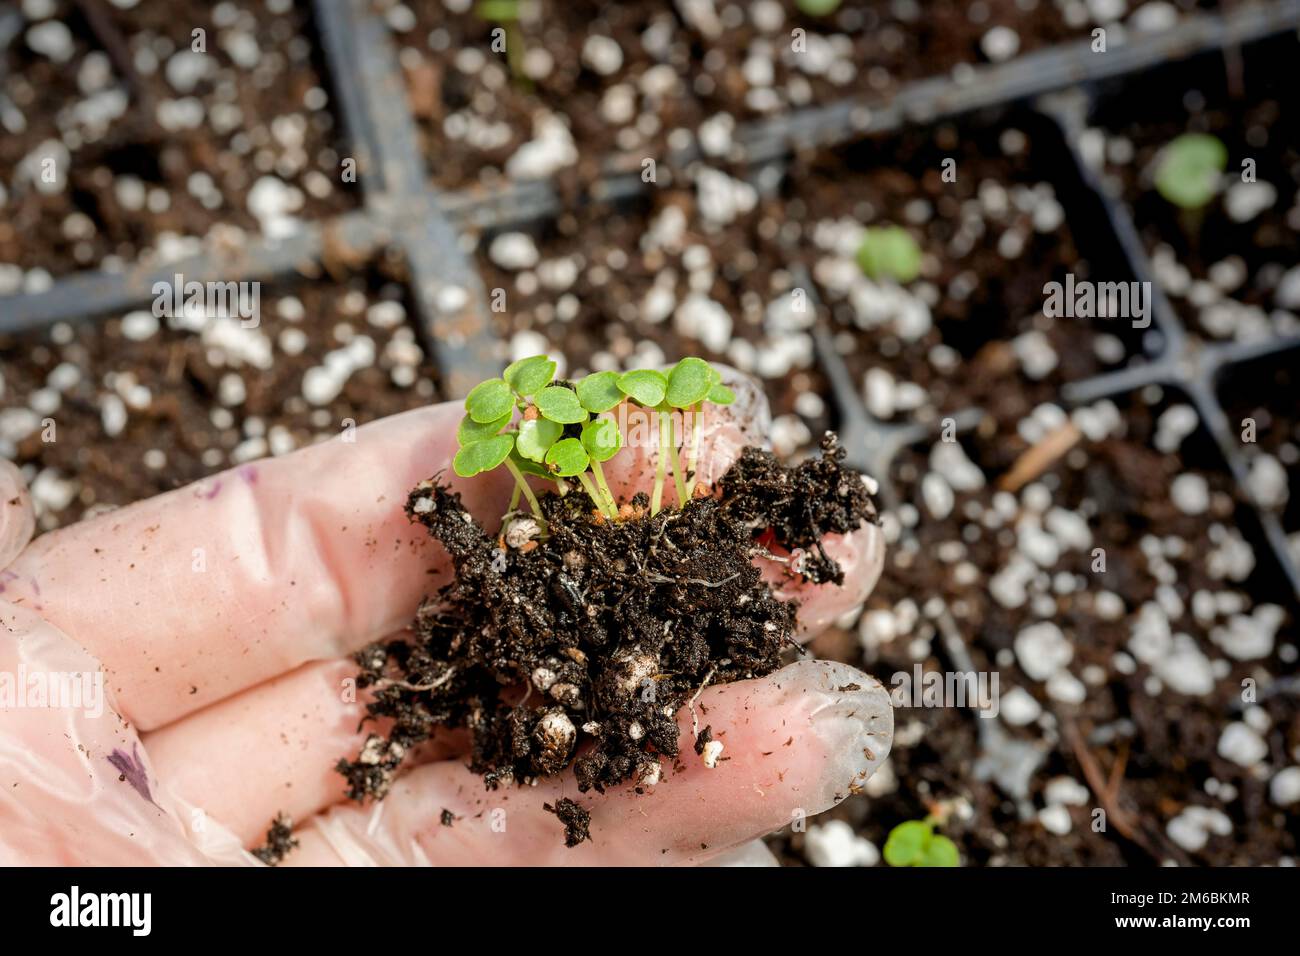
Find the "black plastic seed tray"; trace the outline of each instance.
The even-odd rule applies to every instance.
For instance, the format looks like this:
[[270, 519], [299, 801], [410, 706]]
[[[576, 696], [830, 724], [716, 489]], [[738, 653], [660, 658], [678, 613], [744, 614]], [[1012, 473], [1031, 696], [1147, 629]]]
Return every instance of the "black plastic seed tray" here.
[[[1190, 330], [1160, 287], [1128, 206], [1103, 188], [1080, 151], [1080, 132], [1093, 111], [1093, 90], [1086, 91], [1082, 100], [1042, 98], [1037, 106], [1058, 124], [1071, 149], [1077, 173], [1106, 211], [1115, 241], [1121, 246], [1136, 281], [1150, 281], [1153, 294], [1151, 333], [1144, 337], [1145, 354], [1135, 356], [1123, 369], [1063, 385], [1059, 403], [1065, 410], [1106, 399], [1117, 400], [1151, 386], [1165, 387], [1184, 397], [1196, 410], [1202, 426], [1214, 440], [1226, 468], [1237, 483], [1240, 499], [1253, 505], [1251, 521], [1258, 536], [1264, 539], [1295, 594], [1300, 597], [1300, 571], [1287, 542], [1288, 531], [1278, 513], [1255, 502], [1247, 479], [1252, 460], [1241, 437], [1242, 422], [1225, 411], [1225, 382], [1239, 381], [1257, 367], [1277, 366], [1292, 368], [1300, 355], [1300, 337], [1280, 334], [1247, 341], [1207, 341]], [[835, 349], [824, 321], [815, 333], [818, 360], [827, 373], [842, 432], [856, 465], [880, 479], [886, 505], [897, 505], [899, 497], [889, 478], [893, 461], [902, 449], [938, 437], [933, 425], [888, 423], [875, 420], [863, 405], [860, 393]], [[984, 415], [981, 409], [974, 408], [952, 415], [951, 429], [960, 437], [975, 431]], [[1254, 51], [1275, 58], [1260, 65], [1260, 70], [1283, 69], [1283, 58], [1296, 54], [1294, 45], [1270, 52]], [[1281, 415], [1294, 417], [1300, 406], [1293, 393], [1282, 392], [1274, 396]], [[1207, 54], [1189, 69], [1224, 70], [1217, 54]], [[815, 296], [815, 284], [805, 275], [802, 282]], [[1140, 74], [1124, 78], [1128, 82], [1143, 82]]]
[[[189, 280], [276, 279], [366, 259], [383, 247], [397, 248], [406, 262], [419, 335], [440, 368], [445, 395], [462, 395], [475, 381], [499, 369], [505, 350], [492, 334], [483, 285], [461, 242], [463, 233], [502, 228], [555, 215], [565, 208], [559, 190], [550, 182], [515, 183], [496, 191], [439, 192], [429, 183], [393, 42], [383, 21], [366, 0], [314, 0], [315, 19], [364, 192], [364, 208], [285, 239], [255, 241], [246, 248], [155, 267], [139, 265], [119, 273], [82, 273], [58, 279], [42, 292], [0, 298], [0, 332], [13, 332], [102, 315], [148, 303], [154, 283], [180, 272]], [[790, 112], [737, 129], [733, 161], [752, 169], [781, 165], [794, 149], [826, 147], [978, 110], [997, 111], [1068, 87], [1089, 90], [1104, 80], [1140, 89], [1143, 71], [1197, 55], [1212, 56], [1300, 27], [1300, 0], [1253, 3], [1224, 15], [1189, 16], [1165, 33], [1134, 36], [1097, 54], [1086, 40], [1032, 53], [1010, 62], [908, 84], [889, 100], [852, 99]], [[1157, 384], [1178, 388], [1192, 401], [1240, 482], [1248, 466], [1215, 391], [1220, 375], [1243, 362], [1280, 352], [1295, 343], [1279, 339], [1240, 344], [1203, 345], [1188, 335], [1173, 307], [1157, 292], [1152, 336], [1146, 336], [1146, 352], [1120, 371], [1065, 386], [1060, 402], [1067, 407]], [[816, 330], [816, 354], [831, 388], [840, 427], [857, 465], [884, 479], [895, 453], [929, 434], [930, 426], [880, 423], [871, 418], [824, 325]], [[1078, 171], [1101, 203], [1134, 278], [1149, 281], [1152, 271], [1131, 218], [1123, 204], [1100, 189], [1075, 148]], [[608, 201], [629, 198], [648, 189], [629, 157], [611, 157], [586, 198]], [[1275, 516], [1264, 513], [1260, 522], [1291, 583], [1300, 594], [1300, 572], [1287, 554], [1284, 531]], [[1072, 144], [1088, 112], [1050, 104], [1043, 106]], [[693, 148], [660, 162], [660, 185], [672, 181], [700, 157]], [[960, 430], [976, 427], [982, 412], [972, 409], [953, 415]]]
[[[59, 279], [42, 292], [0, 298], [0, 331], [19, 331], [63, 320], [76, 320], [149, 301], [153, 282], [182, 268], [188, 279], [229, 281], [266, 278], [309, 269], [328, 255], [333, 236], [360, 255], [383, 243], [397, 243], [408, 261], [423, 335], [443, 371], [448, 394], [457, 394], [500, 362], [500, 350], [490, 331], [482, 289], [459, 244], [457, 229], [498, 227], [556, 213], [563, 207], [558, 193], [549, 182], [518, 183], [495, 192], [477, 190], [441, 195], [426, 180], [394, 46], [383, 21], [365, 0], [314, 0], [315, 17], [366, 198], [364, 211], [277, 242], [256, 242], [236, 256], [209, 253], [168, 267], [129, 269], [120, 274], [91, 272]], [[1254, 3], [1227, 16], [1205, 15], [1185, 18], [1168, 32], [1138, 36], [1099, 55], [1086, 40], [1029, 54], [1006, 64], [974, 69], [962, 80], [938, 77], [909, 84], [888, 101], [853, 99], [795, 111], [738, 129], [736, 160], [754, 164], [779, 162], [794, 146], [833, 145], [861, 135], [1031, 97], [1063, 87], [1127, 74], [1162, 62], [1271, 35], [1300, 25], [1300, 0]], [[604, 163], [605, 173], [590, 189], [591, 199], [622, 199], [645, 189], [637, 165], [624, 156]], [[661, 163], [661, 183], [698, 157], [692, 148]]]

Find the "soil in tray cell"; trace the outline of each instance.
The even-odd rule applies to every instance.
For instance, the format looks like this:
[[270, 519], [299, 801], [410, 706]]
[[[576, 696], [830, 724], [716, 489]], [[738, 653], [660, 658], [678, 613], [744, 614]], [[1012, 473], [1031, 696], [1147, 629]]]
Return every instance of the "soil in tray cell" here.
[[[906, 450], [890, 474], [903, 502], [884, 516], [889, 545], [886, 570], [855, 630], [833, 631], [813, 644], [813, 651], [863, 665], [892, 687], [915, 670], [949, 672], [958, 667], [944, 648], [943, 632], [960, 643], [978, 674], [998, 677], [996, 717], [977, 717], [971, 706], [896, 708], [897, 738], [886, 769], [832, 815], [853, 829], [817, 820], [805, 834], [782, 833], [776, 842], [789, 856], [823, 864], [834, 858], [870, 858], [896, 823], [936, 813], [969, 864], [1071, 865], [1137, 863], [1264, 864], [1295, 856], [1297, 828], [1297, 704], [1285, 688], [1297, 669], [1296, 608], [1262, 536], [1184, 398], [1154, 389], [1126, 399], [1078, 408], [1070, 418], [1080, 437], [1061, 455], [1026, 472], [1005, 463], [997, 434]], [[1105, 832], [1092, 829], [1098, 808], [1106, 812]], [[1119, 789], [1100, 796], [1113, 773]]]
[[485, 4], [462, 0], [416, 5], [387, 0], [378, 5], [401, 47], [411, 107], [419, 119], [431, 176], [442, 187], [461, 188], [502, 178], [529, 179], [565, 171], [581, 183], [611, 154], [656, 158], [697, 142], [707, 156], [728, 155], [736, 124], [853, 96], [886, 97], [909, 80], [945, 74], [974, 64], [1008, 61], [1019, 54], [1123, 23], [1134, 33], [1165, 30], [1198, 4], [1185, 0], [1130, 12], [1126, 3], [1055, 3], [1048, 0], [985, 0], [979, 3], [872, 0], [844, 3], [827, 16], [804, 13], [798, 0], [759, 0], [753, 3], [592, 2], [588, 0], [503, 0]]
[[1287, 535], [1292, 562], [1300, 566], [1300, 399], [1298, 395], [1300, 350], [1292, 349], [1269, 357], [1230, 368], [1219, 383], [1219, 396], [1226, 409], [1230, 433], [1238, 438], [1248, 466], [1247, 487], [1257, 507], [1278, 516]]
[[[1251, 46], [1229, 60], [1217, 55], [1198, 58], [1187, 65], [1160, 69], [1141, 79], [1143, 95], [1137, 98], [1119, 93], [1104, 101], [1081, 140], [1083, 155], [1105, 174], [1106, 185], [1130, 206], [1157, 280], [1193, 333], [1202, 338], [1247, 340], [1300, 332], [1300, 128], [1300, 117], [1292, 68], [1300, 46], [1292, 37]], [[1225, 164], [1213, 195], [1199, 208], [1183, 208], [1166, 200], [1157, 187], [1157, 174], [1178, 139], [1188, 134], [1209, 134], [1223, 145]]]
[[230, 467], [339, 436], [345, 428], [436, 401], [435, 371], [414, 336], [403, 287], [373, 275], [342, 282], [306, 283], [262, 290], [259, 324], [247, 329], [238, 318], [156, 318], [149, 308], [74, 325], [60, 323], [40, 332], [0, 337], [3, 402], [0, 406], [0, 454], [20, 464], [30, 485], [41, 529], [48, 529], [179, 486]]
[[247, 234], [283, 235], [303, 220], [328, 216], [355, 206], [355, 185], [343, 182], [342, 161], [347, 157], [304, 2], [148, 2], [128, 8], [97, 2], [91, 19], [71, 0], [23, 6], [41, 10], [1, 52], [6, 70], [0, 101], [0, 294], [38, 290], [53, 276], [90, 268], [121, 270], [138, 258], [167, 260], [193, 251], [204, 238], [243, 245]]
[[[959, 409], [982, 405], [1001, 422], [1014, 424], [1040, 403], [1053, 401], [1061, 384], [1119, 367], [1141, 351], [1144, 337], [1135, 314], [1105, 319], [1054, 314], [1047, 283], [1060, 283], [1063, 307], [1071, 275], [1078, 290], [1092, 282], [1126, 283], [1131, 277], [1113, 240], [1097, 197], [1084, 189], [1054, 128], [1041, 119], [1028, 117], [989, 127], [945, 125], [802, 157], [789, 172], [782, 242], [806, 266], [833, 313], [838, 346], [861, 387], [868, 411], [881, 420], [913, 419], [932, 423]], [[888, 277], [869, 278], [858, 261], [865, 229], [904, 228], [922, 253], [919, 277], [901, 284]]]

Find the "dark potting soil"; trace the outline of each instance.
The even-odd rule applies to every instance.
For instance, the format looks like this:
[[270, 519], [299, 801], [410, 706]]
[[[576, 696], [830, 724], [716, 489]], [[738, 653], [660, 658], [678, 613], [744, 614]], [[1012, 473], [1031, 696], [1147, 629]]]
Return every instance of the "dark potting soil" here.
[[[538, 116], [552, 115], [570, 129], [570, 154], [562, 176], [574, 184], [587, 183], [613, 153], [638, 163], [645, 156], [663, 161], [668, 150], [690, 145], [704, 121], [746, 121], [851, 97], [886, 98], [907, 81], [950, 73], [956, 67], [990, 62], [984, 39], [996, 27], [1002, 41], [989, 47], [999, 59], [1090, 34], [1100, 22], [1082, 3], [1065, 12], [1049, 0], [940, 0], [924, 3], [866, 0], [845, 3], [833, 14], [818, 18], [802, 12], [795, 0], [698, 5], [667, 4], [650, 0], [613, 4], [583, 0], [542, 0], [509, 5], [519, 17], [509, 24], [491, 19], [467, 0], [434, 10], [424, 5], [400, 5], [394, 1], [380, 4], [402, 48], [410, 103], [421, 122], [423, 146], [433, 180], [446, 189], [500, 181], [512, 156], [538, 134]], [[1182, 13], [1214, 3], [1179, 0], [1175, 5]], [[504, 30], [505, 50], [493, 46], [494, 31]]]
[[[868, 408], [877, 418], [937, 422], [940, 416], [979, 405], [1004, 425], [1013, 425], [1040, 403], [1057, 401], [1061, 385], [1117, 367], [1141, 352], [1140, 336], [1130, 319], [1047, 316], [1044, 286], [1073, 274], [1078, 281], [1127, 281], [1131, 276], [1111, 241], [1100, 206], [1085, 192], [1057, 131], [1040, 118], [1014, 116], [992, 126], [946, 124], [893, 137], [867, 139], [835, 152], [820, 151], [800, 157], [787, 178], [785, 245], [807, 268], [832, 313], [837, 346], [864, 389]], [[902, 287], [866, 279], [856, 264], [858, 226], [901, 225], [911, 233], [929, 263], [919, 279]]]
[[[1106, 185], [1129, 205], [1152, 263], [1154, 274], [1193, 333], [1213, 339], [1258, 338], [1265, 334], [1300, 334], [1300, 121], [1300, 107], [1286, 68], [1300, 52], [1300, 43], [1290, 37], [1251, 46], [1236, 62], [1222, 57], [1201, 57], [1185, 66], [1161, 70], [1146, 79], [1141, 99], [1120, 95], [1104, 101], [1092, 119], [1094, 141], [1089, 151], [1104, 172]], [[1154, 189], [1154, 174], [1163, 147], [1184, 133], [1211, 133], [1227, 147], [1228, 159], [1219, 194], [1201, 211], [1182, 211]], [[1246, 163], [1253, 163], [1254, 182], [1242, 181]]]
[[[174, 258], [199, 239], [226, 236], [240, 246], [243, 234], [267, 231], [259, 216], [275, 209], [305, 221], [336, 214], [357, 205], [356, 186], [343, 180], [341, 162], [345, 156], [307, 4], [281, 0], [214, 4], [192, 0], [140, 4], [124, 10], [112, 3], [94, 3], [98, 16], [88, 19], [81, 3], [57, 0], [53, 16], [27, 26], [0, 55], [6, 61], [5, 96], [23, 122], [0, 137], [0, 185], [8, 196], [0, 223], [0, 294], [17, 290], [4, 265], [58, 275], [89, 268], [123, 269], [139, 257]], [[70, 33], [66, 54], [40, 55], [25, 42], [31, 30], [62, 23]], [[277, 181], [261, 187], [264, 203], [253, 209], [251, 189], [263, 178]], [[56, 183], [43, 182], [44, 160], [51, 160]], [[193, 51], [195, 30], [203, 30], [204, 52]]]
[[554, 814], [565, 827], [565, 847], [572, 848], [581, 843], [592, 839], [589, 828], [591, 816], [590, 812], [572, 799], [565, 797], [557, 800], [554, 805], [547, 803], [542, 806], [546, 811]]
[[[759, 536], [770, 535], [790, 556], [790, 568], [802, 567], [800, 553], [816, 556], [805, 566], [820, 579], [841, 580], [839, 568], [818, 547], [825, 534], [846, 532], [877, 517], [862, 476], [842, 468], [844, 451], [828, 433], [820, 457], [792, 468], [780, 465], [772, 454], [749, 447], [720, 483], [719, 494], [649, 516], [644, 493], [624, 504], [620, 521], [608, 521], [579, 493], [540, 499], [549, 531], [543, 538], [533, 516], [509, 516], [502, 535], [493, 538], [462, 508], [459, 495], [431, 478], [411, 492], [406, 511], [451, 553], [456, 580], [424, 602], [414, 624], [415, 640], [375, 645], [358, 654], [362, 685], [374, 689], [369, 715], [395, 721], [386, 738], [371, 734], [357, 759], [339, 761], [353, 799], [383, 798], [408, 752], [440, 726], [469, 728], [472, 739], [470, 766], [490, 788], [556, 775], [572, 765], [580, 791], [655, 784], [679, 759], [677, 712], [709, 685], [765, 676], [780, 667], [782, 651], [793, 644], [796, 606], [776, 598], [752, 559], [769, 552]], [[556, 807], [571, 846], [586, 836], [587, 819], [562, 800]]]
[[[1292, 560], [1300, 565], [1300, 397], [1300, 373], [1296, 370], [1300, 353], [1293, 349], [1270, 357], [1230, 368], [1219, 383], [1219, 395], [1225, 406], [1230, 431], [1243, 438], [1241, 450], [1250, 468], [1249, 483], [1256, 486], [1256, 505], [1277, 514], [1290, 539]], [[1273, 458], [1285, 476], [1279, 490], [1277, 478], [1278, 467], [1260, 462], [1265, 455]], [[1246, 441], [1250, 422], [1254, 428], [1253, 441]]]
[[281, 863], [287, 854], [298, 847], [299, 841], [292, 836], [293, 830], [292, 821], [280, 813], [268, 828], [265, 845], [249, 851], [256, 857], [269, 866], [276, 866]]
[[[1296, 674], [1297, 607], [1208, 435], [1200, 430], [1171, 443], [1168, 411], [1187, 402], [1177, 393], [1151, 389], [1117, 404], [1106, 437], [1085, 437], [1016, 495], [997, 489], [1009, 466], [1004, 435], [973, 432], [960, 445], [982, 477], [978, 488], [967, 474], [949, 515], [933, 515], [921, 485], [934, 474], [956, 477], [945, 443], [903, 451], [889, 474], [902, 502], [886, 513], [887, 565], [855, 632], [835, 628], [810, 643], [814, 654], [863, 667], [891, 687], [918, 664], [927, 672], [958, 670], [942, 639], [946, 618], [976, 672], [1000, 674], [1000, 712], [981, 718], [971, 708], [896, 706], [896, 739], [888, 762], [857, 796], [808, 824], [842, 819], [879, 849], [895, 824], [936, 813], [968, 865], [1275, 864], [1300, 849], [1300, 817], [1269, 797], [1270, 773], [1288, 765], [1300, 736], [1300, 707], [1286, 683]], [[1041, 622], [1058, 627], [1071, 649], [1065, 679], [1025, 671], [1033, 656], [1020, 634]], [[1067, 515], [1048, 516], [1056, 508], [1087, 524], [1089, 541], [1058, 533], [1055, 560], [1027, 546], [1030, 526], [1064, 529]], [[785, 829], [770, 844], [789, 863], [809, 862], [809, 834]], [[1175, 482], [1183, 475], [1200, 476], [1209, 491], [1205, 513], [1191, 514]], [[1172, 822], [1190, 809], [1216, 815], [1200, 847]], [[992, 583], [1020, 559], [1034, 566], [1023, 598]], [[1264, 742], [1264, 758], [1226, 745], [1228, 727], [1240, 737], [1248, 725]], [[1014, 749], [1019, 744], [1038, 754], [1017, 790]], [[1105, 549], [1105, 571], [1095, 570], [1094, 548]], [[992, 726], [1006, 741], [986, 739]]]
[[[376, 270], [341, 282], [290, 283], [262, 288], [258, 326], [243, 329], [240, 319], [157, 320], [149, 307], [125, 315], [0, 337], [5, 399], [0, 412], [0, 453], [23, 468], [32, 491], [40, 529], [49, 530], [102, 510], [146, 498], [268, 454], [279, 454], [339, 435], [349, 422], [358, 425], [438, 400], [437, 373], [413, 332], [403, 286]], [[318, 390], [309, 382], [342, 358], [352, 371], [336, 390]], [[53, 420], [53, 433], [42, 422]]]

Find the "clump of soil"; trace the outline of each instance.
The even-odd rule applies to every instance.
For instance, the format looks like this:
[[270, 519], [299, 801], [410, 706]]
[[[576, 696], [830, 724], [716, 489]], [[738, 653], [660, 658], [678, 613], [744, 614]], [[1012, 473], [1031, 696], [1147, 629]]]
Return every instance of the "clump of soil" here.
[[[353, 799], [383, 798], [406, 754], [440, 726], [469, 728], [472, 739], [470, 768], [491, 788], [558, 774], [572, 764], [580, 791], [603, 791], [629, 780], [646, 787], [660, 780], [664, 761], [679, 757], [676, 713], [707, 685], [760, 677], [779, 668], [782, 650], [794, 642], [796, 606], [777, 598], [752, 558], [771, 554], [764, 542], [791, 551], [790, 568], [814, 581], [843, 581], [843, 572], [821, 547], [822, 537], [876, 521], [876, 510], [861, 476], [843, 467], [844, 451], [829, 432], [822, 442], [822, 456], [786, 468], [770, 453], [749, 447], [719, 484], [717, 494], [650, 516], [644, 493], [623, 506], [621, 520], [606, 521], [581, 493], [544, 495], [540, 500], [548, 531], [544, 537], [532, 516], [509, 517], [502, 535], [493, 537], [462, 507], [459, 494], [431, 478], [410, 493], [406, 509], [452, 556], [456, 580], [423, 602], [414, 625], [416, 640], [375, 644], [360, 653], [361, 685], [374, 688], [369, 717], [393, 720], [388, 737], [371, 734], [356, 760], [338, 763]], [[584, 837], [586, 825], [560, 800], [554, 811], [565, 825], [569, 846]]]
[[265, 844], [251, 851], [254, 856], [269, 866], [276, 866], [281, 863], [287, 854], [299, 846], [299, 841], [292, 836], [293, 830], [292, 821], [285, 815], [281, 813], [273, 821], [267, 832]]
[[553, 805], [548, 803], [543, 805], [544, 810], [554, 814], [564, 826], [566, 847], [573, 848], [582, 842], [591, 840], [589, 829], [590, 819], [590, 812], [570, 798], [561, 798]]

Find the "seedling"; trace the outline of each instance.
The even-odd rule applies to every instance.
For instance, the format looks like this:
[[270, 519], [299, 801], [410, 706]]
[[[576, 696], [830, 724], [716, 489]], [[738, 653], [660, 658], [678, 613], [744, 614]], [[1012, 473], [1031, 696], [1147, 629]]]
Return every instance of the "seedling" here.
[[[649, 368], [620, 374], [608, 371], [594, 373], [575, 383], [553, 381], [558, 365], [545, 356], [534, 356], [512, 363], [500, 378], [490, 379], [474, 387], [465, 399], [466, 414], [457, 431], [459, 449], [452, 464], [455, 472], [466, 479], [504, 466], [516, 481], [511, 510], [526, 498], [534, 516], [543, 522], [541, 507], [525, 476], [530, 475], [555, 480], [561, 495], [568, 491], [567, 479], [576, 479], [599, 511], [611, 521], [619, 517], [618, 506], [601, 467], [625, 446], [618, 423], [606, 415], [624, 401], [658, 417], [659, 452], [650, 513], [659, 512], [670, 465], [679, 505], [689, 501], [696, 486], [703, 406], [707, 403], [725, 405], [735, 401], [734, 393], [720, 382], [720, 373], [701, 358], [684, 358], [666, 374]], [[677, 445], [675, 412], [693, 423], [689, 460], [684, 463]]]
[[1200, 133], [1188, 133], [1178, 137], [1164, 147], [1155, 173], [1155, 186], [1160, 195], [1171, 203], [1188, 212], [1199, 211], [1211, 201], [1218, 192], [1220, 178], [1227, 165], [1228, 153], [1226, 146], [1216, 136]]
[[[336, 764], [355, 800], [384, 797], [408, 755], [442, 726], [469, 731], [470, 769], [490, 788], [531, 784], [570, 769], [578, 792], [653, 788], [690, 757], [682, 753], [677, 711], [696, 702], [703, 688], [772, 674], [796, 639], [796, 612], [753, 562], [777, 549], [808, 556], [792, 573], [813, 584], [844, 585], [846, 573], [822, 546], [827, 534], [846, 534], [878, 518], [865, 482], [844, 464], [847, 453], [832, 433], [823, 436], [820, 455], [786, 467], [768, 450], [744, 447], [707, 496], [692, 500], [701, 442], [700, 409], [735, 400], [706, 361], [686, 358], [668, 371], [597, 372], [575, 383], [555, 380], [556, 363], [540, 355], [511, 364], [500, 377], [478, 385], [467, 399], [454, 471], [468, 477], [505, 466], [516, 480], [513, 507], [526, 495], [534, 514], [512, 515], [496, 535], [475, 520], [456, 492], [433, 476], [409, 492], [405, 511], [448, 552], [455, 578], [424, 601], [408, 636], [361, 650], [358, 685], [374, 689], [367, 713], [386, 722], [385, 736], [371, 734], [355, 757]], [[601, 466], [622, 451], [629, 410], [647, 416], [625, 434], [658, 433], [662, 440], [654, 499], [660, 504], [669, 465], [682, 507], [650, 513], [650, 497], [642, 491], [617, 510]], [[589, 810], [570, 797], [546, 806], [564, 823], [566, 846], [590, 838]], [[707, 726], [697, 733], [696, 754], [707, 771], [720, 763]], [[689, 454], [675, 447], [676, 417], [694, 411]], [[557, 491], [534, 495], [527, 482], [535, 475], [555, 482]]]
[[923, 820], [915, 820], [902, 823], [893, 828], [886, 841], [883, 852], [886, 863], [894, 867], [960, 867], [960, 857], [956, 846], [949, 838], [935, 832], [936, 818], [928, 817]]
[[920, 274], [922, 252], [908, 231], [897, 225], [868, 227], [857, 252], [857, 261], [864, 274], [873, 280], [888, 279], [904, 284], [914, 281]]

